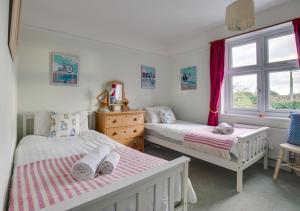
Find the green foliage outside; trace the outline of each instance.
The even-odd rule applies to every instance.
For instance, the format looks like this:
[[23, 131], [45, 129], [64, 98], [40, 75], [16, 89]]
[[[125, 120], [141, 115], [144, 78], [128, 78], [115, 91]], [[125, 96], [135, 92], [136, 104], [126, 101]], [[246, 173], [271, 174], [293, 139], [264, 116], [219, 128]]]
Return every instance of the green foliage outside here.
[[289, 101], [287, 102], [273, 102], [271, 103], [271, 107], [274, 109], [300, 109], [300, 101]]
[[235, 108], [255, 108], [257, 105], [257, 98], [256, 94], [253, 93], [248, 91], [238, 91], [234, 93], [233, 98], [233, 104]]
[[[300, 109], [300, 94], [295, 94], [291, 99], [291, 96], [287, 95], [280, 95], [277, 93], [271, 90], [270, 94], [270, 98], [271, 108], [276, 109], [285, 109], [289, 110], [296, 109]], [[257, 98], [256, 93], [250, 92], [251, 91], [242, 90], [244, 91], [240, 91], [234, 92], [233, 98], [233, 102], [234, 108], [255, 108], [257, 105]]]
[[270, 92], [271, 102], [271, 108], [276, 109], [289, 109], [287, 110], [296, 109], [300, 109], [300, 95], [298, 94], [292, 94], [292, 96], [288, 95], [280, 95], [277, 93], [273, 91]]

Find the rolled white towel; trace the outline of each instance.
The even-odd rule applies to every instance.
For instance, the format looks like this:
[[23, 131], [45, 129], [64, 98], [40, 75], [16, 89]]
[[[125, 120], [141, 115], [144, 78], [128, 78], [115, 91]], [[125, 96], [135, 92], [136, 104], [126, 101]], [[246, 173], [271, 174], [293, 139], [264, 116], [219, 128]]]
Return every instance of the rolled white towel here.
[[104, 160], [100, 165], [99, 168], [98, 172], [103, 175], [108, 174], [110, 174], [116, 167], [120, 159], [120, 155], [119, 154], [115, 152], [111, 152]]
[[222, 132], [220, 128], [221, 127], [215, 126], [213, 129], [213, 133], [218, 134], [222, 134]]
[[226, 123], [220, 123], [218, 126], [218, 127], [222, 134], [227, 135], [232, 134], [234, 132], [234, 128], [230, 125]]
[[106, 145], [102, 145], [98, 147], [89, 152], [82, 158], [75, 163], [72, 167], [72, 174], [75, 179], [80, 180], [87, 180], [91, 179], [96, 176], [97, 170], [100, 164], [111, 151], [111, 150], [110, 146]]

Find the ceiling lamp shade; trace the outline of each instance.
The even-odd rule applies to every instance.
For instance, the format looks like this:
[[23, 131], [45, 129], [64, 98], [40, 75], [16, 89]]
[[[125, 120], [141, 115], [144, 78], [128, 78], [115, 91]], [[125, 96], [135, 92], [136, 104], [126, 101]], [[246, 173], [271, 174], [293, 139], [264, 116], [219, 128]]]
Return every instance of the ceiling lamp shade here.
[[242, 31], [252, 27], [255, 25], [255, 9], [253, 0], [237, 0], [228, 6], [226, 10], [226, 20], [225, 22], [227, 30], [232, 31]]

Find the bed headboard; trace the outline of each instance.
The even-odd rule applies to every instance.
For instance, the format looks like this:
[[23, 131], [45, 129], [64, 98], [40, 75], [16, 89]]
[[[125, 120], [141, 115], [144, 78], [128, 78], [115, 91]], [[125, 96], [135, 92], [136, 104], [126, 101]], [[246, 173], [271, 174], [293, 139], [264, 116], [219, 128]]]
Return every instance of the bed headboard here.
[[[23, 112], [22, 114], [21, 112], [22, 120], [22, 131], [21, 138], [27, 135], [35, 134], [34, 133], [34, 112]], [[88, 111], [89, 129], [95, 129], [95, 124], [94, 111]]]
[[34, 132], [34, 113], [29, 113], [29, 112], [27, 113], [22, 113], [22, 137], [26, 136], [27, 135], [33, 134]]

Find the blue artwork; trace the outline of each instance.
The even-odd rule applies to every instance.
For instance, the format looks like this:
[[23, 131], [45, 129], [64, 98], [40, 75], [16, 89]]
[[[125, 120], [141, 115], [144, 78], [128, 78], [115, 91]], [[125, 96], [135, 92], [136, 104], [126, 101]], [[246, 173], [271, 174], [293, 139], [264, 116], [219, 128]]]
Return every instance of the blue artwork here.
[[146, 89], [153, 89], [155, 88], [156, 78], [155, 68], [154, 67], [146, 66], [142, 66], [141, 69], [141, 88]]
[[192, 90], [197, 89], [197, 67], [195, 66], [191, 66], [193, 67], [187, 67], [183, 68], [180, 70], [181, 76], [181, 90]]
[[69, 55], [55, 52], [53, 53], [52, 54], [52, 68], [51, 72], [52, 78], [52, 83], [55, 84], [76, 85], [78, 84], [79, 61], [79, 56]]

